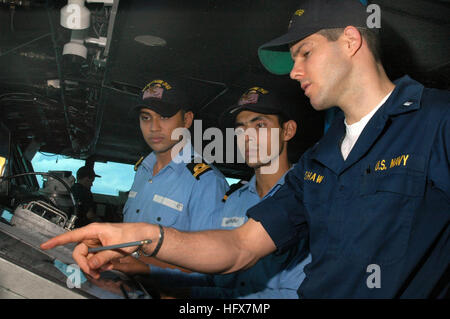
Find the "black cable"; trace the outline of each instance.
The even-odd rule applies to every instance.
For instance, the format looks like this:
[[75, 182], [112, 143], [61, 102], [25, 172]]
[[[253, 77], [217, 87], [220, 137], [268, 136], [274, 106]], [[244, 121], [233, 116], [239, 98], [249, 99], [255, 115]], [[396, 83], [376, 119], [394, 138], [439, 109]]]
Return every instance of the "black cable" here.
[[16, 47], [1, 53], [0, 52], [0, 57], [4, 56], [19, 49], [32, 43], [42, 39], [50, 35], [50, 33], [47, 33], [30, 41], [20, 45]]
[[63, 77], [63, 73], [61, 63], [61, 57], [58, 49], [54, 25], [52, 17], [50, 12], [49, 1], [47, 0], [46, 5], [46, 9], [50, 28], [51, 32], [50, 32], [52, 40], [55, 53], [55, 57], [58, 75], [60, 81], [61, 101], [63, 107], [66, 126], [67, 131], [71, 145], [73, 151], [75, 152], [74, 147], [74, 138], [72, 132], [72, 127], [68, 113], [68, 111], [65, 94], [65, 78]]
[[13, 93], [8, 93], [1, 95], [0, 96], [0, 100], [4, 98], [5, 97], [10, 96], [19, 95], [34, 96], [30, 93], [22, 92], [11, 92]]

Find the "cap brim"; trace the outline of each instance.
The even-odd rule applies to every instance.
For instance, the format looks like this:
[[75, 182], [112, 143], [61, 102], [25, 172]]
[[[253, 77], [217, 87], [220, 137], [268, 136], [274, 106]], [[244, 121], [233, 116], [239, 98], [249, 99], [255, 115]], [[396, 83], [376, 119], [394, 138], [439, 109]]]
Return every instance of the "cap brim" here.
[[165, 117], [171, 117], [175, 115], [182, 108], [176, 106], [172, 104], [166, 103], [158, 99], [154, 99], [150, 98], [151, 99], [146, 99], [145, 103], [141, 100], [138, 104], [133, 107], [133, 110], [137, 112], [144, 108], [150, 109], [161, 115]]
[[284, 112], [278, 109], [268, 108], [262, 108], [261, 106], [250, 104], [245, 104], [243, 105], [234, 105], [226, 109], [222, 114], [219, 121], [224, 127], [234, 127], [235, 121], [236, 116], [241, 112], [246, 110], [258, 113], [265, 114], [279, 114]]
[[316, 28], [304, 28], [300, 32], [291, 29], [289, 32], [264, 44], [258, 48], [258, 55], [261, 62], [266, 69], [270, 72], [277, 75], [284, 75], [290, 73], [294, 65], [289, 48], [289, 44], [297, 42], [314, 33], [315, 33], [321, 29]]

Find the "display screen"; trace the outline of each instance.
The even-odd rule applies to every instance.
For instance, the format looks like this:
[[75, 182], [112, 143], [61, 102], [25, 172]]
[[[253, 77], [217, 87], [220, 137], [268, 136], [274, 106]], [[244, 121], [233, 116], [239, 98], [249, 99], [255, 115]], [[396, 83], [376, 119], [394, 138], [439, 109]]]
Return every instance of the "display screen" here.
[[13, 214], [9, 211], [5, 209], [3, 209], [1, 214], [0, 217], [1, 218], [7, 221], [7, 222], [11, 222], [11, 220], [13, 216]]

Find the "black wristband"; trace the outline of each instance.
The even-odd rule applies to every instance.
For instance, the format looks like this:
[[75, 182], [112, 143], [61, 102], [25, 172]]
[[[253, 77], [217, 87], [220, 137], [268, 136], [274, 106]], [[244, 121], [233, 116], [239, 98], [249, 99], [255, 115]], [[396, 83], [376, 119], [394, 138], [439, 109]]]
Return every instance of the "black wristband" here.
[[154, 250], [149, 257], [155, 257], [159, 251], [162, 245], [164, 238], [164, 231], [163, 227], [159, 224], [158, 224], [160, 232], [160, 234], [158, 242]]

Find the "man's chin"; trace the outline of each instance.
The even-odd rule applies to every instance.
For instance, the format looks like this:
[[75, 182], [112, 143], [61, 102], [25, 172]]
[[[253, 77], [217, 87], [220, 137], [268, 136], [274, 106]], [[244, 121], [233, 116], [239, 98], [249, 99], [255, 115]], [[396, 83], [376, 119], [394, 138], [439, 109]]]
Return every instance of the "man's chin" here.
[[171, 150], [174, 146], [178, 144], [178, 142], [174, 142], [173, 144], [167, 145], [168, 144], [163, 145], [159, 144], [159, 143], [155, 145], [148, 145], [152, 148], [153, 152], [158, 153], [165, 153]]
[[149, 143], [150, 148], [156, 153], [161, 153], [165, 152], [171, 148], [171, 146], [160, 144], [162, 143], [151, 144]]
[[322, 105], [317, 101], [316, 101], [313, 99], [309, 98], [310, 103], [314, 110], [319, 111], [323, 109]]
[[329, 109], [335, 106], [336, 105], [330, 105], [330, 103], [326, 102], [327, 101], [311, 98], [309, 98], [310, 103], [313, 108], [317, 111], [321, 111]]
[[246, 161], [247, 166], [248, 166], [253, 169], [257, 169], [264, 166], [269, 166], [271, 163], [271, 161], [265, 162], [261, 162], [253, 160], [254, 161], [247, 160], [249, 161]]

